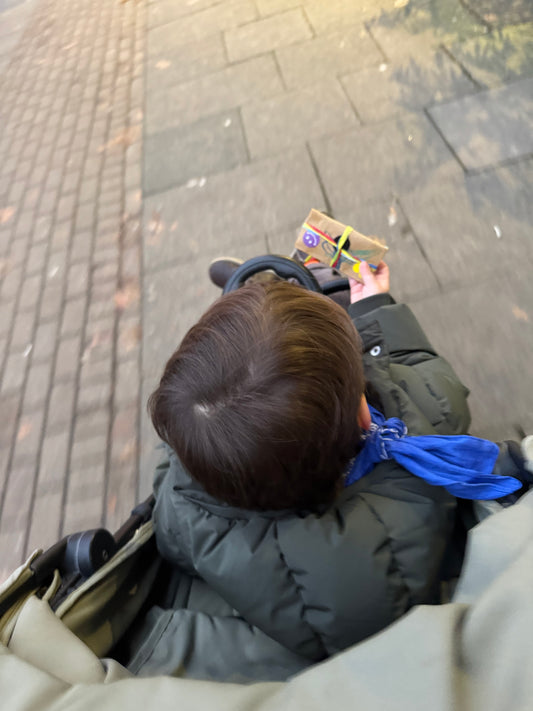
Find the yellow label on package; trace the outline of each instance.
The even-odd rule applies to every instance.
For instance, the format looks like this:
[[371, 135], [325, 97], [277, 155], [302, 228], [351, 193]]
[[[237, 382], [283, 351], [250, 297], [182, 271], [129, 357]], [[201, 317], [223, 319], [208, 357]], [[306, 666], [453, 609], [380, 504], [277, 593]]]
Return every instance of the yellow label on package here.
[[366, 236], [316, 210], [311, 210], [299, 233], [296, 243], [296, 248], [339, 271], [343, 276], [355, 278], [360, 281], [359, 270], [361, 261], [366, 261], [374, 272], [378, 265], [389, 248], [376, 238]]

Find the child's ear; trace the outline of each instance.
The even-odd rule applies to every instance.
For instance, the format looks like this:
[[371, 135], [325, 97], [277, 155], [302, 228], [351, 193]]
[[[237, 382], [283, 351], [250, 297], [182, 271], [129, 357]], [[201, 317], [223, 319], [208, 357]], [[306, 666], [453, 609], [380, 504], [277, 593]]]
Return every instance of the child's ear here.
[[371, 425], [371, 416], [368, 405], [365, 395], [362, 395], [361, 402], [357, 418], [359, 427], [364, 430], [369, 430]]

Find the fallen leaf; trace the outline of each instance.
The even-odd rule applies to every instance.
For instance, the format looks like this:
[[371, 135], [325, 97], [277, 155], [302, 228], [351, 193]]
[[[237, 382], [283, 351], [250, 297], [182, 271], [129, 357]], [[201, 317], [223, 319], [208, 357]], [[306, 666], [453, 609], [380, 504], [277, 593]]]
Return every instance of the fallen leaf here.
[[15, 211], [14, 207], [10, 206], [7, 207], [2, 209], [0, 209], [0, 224], [4, 224], [8, 222], [11, 218], [15, 212]]
[[112, 139], [98, 148], [98, 152], [103, 152], [115, 147], [119, 146], [127, 148], [141, 138], [141, 129], [139, 125], [134, 125], [127, 128], [119, 133]]
[[22, 420], [17, 435], [17, 440], [18, 442], [22, 441], [29, 435], [32, 430], [32, 424], [27, 420]]
[[112, 515], [115, 513], [117, 502], [117, 496], [114, 494], [109, 497], [107, 504], [107, 509], [108, 515]]
[[92, 351], [96, 348], [101, 345], [105, 345], [111, 342], [113, 337], [113, 334], [111, 330], [106, 331], [101, 331], [97, 332], [92, 336], [91, 340], [84, 350], [81, 360], [84, 364], [89, 359]]
[[516, 305], [513, 305], [512, 310], [512, 312], [515, 318], [520, 321], [529, 322], [529, 317], [527, 313], [522, 309]]
[[164, 229], [165, 224], [157, 210], [152, 213], [152, 217], [148, 225], [148, 230], [149, 234], [147, 239], [147, 243], [152, 246], [157, 246], [160, 242], [160, 236]]
[[138, 345], [141, 339], [142, 334], [141, 325], [135, 325], [124, 329], [119, 336], [119, 344], [118, 342], [119, 351], [125, 352], [129, 352], [135, 349]]
[[135, 284], [128, 284], [116, 292], [114, 298], [115, 304], [118, 309], [123, 311], [132, 305], [138, 303], [140, 294], [138, 286]]
[[119, 460], [121, 463], [132, 462], [136, 457], [137, 451], [137, 447], [134, 439], [125, 445], [121, 450], [119, 456]]

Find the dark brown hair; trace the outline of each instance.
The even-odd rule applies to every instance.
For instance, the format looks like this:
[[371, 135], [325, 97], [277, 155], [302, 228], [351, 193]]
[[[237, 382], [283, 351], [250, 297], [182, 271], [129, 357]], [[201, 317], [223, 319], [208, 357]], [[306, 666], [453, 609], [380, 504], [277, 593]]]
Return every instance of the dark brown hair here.
[[149, 408], [154, 426], [159, 436], [173, 448], [190, 474], [213, 496], [226, 503], [249, 509], [312, 509], [330, 502], [338, 491], [344, 469], [355, 453], [360, 439], [357, 417], [364, 385], [359, 337], [347, 313], [330, 299], [284, 282], [251, 284], [218, 299], [188, 333], [167, 364], [158, 388], [149, 399]]

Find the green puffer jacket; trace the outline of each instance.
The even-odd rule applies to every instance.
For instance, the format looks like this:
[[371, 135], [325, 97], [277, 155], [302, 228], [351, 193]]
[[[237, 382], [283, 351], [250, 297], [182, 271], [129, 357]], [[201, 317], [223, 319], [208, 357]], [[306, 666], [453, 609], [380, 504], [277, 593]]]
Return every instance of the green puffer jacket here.
[[[456, 500], [442, 488], [430, 486], [392, 461], [380, 463], [370, 474], [343, 490], [334, 504], [321, 515], [290, 512], [259, 512], [236, 509], [212, 499], [187, 473], [169, 449], [169, 460], [160, 468], [155, 485], [156, 504], [154, 518], [157, 544], [162, 556], [193, 576], [198, 576], [228, 605], [228, 638], [224, 641], [223, 620], [211, 621], [221, 629], [218, 642], [228, 650], [231, 646], [230, 626], [239, 620], [260, 639], [271, 639], [300, 661], [300, 666], [321, 660], [385, 628], [416, 604], [438, 602], [439, 574], [455, 513]], [[467, 392], [448, 363], [436, 354], [407, 305], [397, 305], [389, 295], [376, 295], [351, 306], [349, 312], [364, 343], [364, 358], [370, 401], [388, 417], [401, 417], [412, 434], [458, 434], [466, 432], [469, 424]], [[287, 663], [287, 675], [298, 668]], [[260, 672], [257, 678], [273, 678]]]

